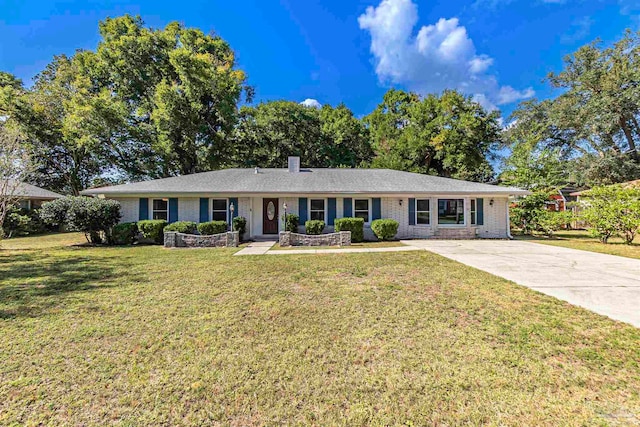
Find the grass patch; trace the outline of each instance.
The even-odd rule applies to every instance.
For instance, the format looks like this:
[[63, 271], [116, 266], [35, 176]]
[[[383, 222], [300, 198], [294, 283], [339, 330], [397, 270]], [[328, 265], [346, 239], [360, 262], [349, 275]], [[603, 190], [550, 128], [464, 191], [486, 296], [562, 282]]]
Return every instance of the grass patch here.
[[629, 245], [625, 244], [623, 240], [619, 238], [611, 238], [607, 244], [600, 243], [598, 240], [590, 236], [587, 231], [581, 230], [568, 230], [556, 233], [552, 238], [541, 236], [532, 236], [514, 235], [515, 239], [533, 241], [537, 243], [595, 252], [632, 258], [640, 259], [640, 244], [636, 243]]
[[640, 422], [640, 331], [426, 251], [420, 252], [272, 257], [232, 257], [238, 249], [166, 250], [160, 247], [43, 247], [0, 252], [0, 425], [481, 425], [626, 425]]
[[43, 249], [64, 246], [81, 245], [87, 243], [84, 233], [48, 233], [50, 234], [34, 235], [22, 237], [17, 237], [9, 239], [4, 239], [0, 241], [0, 250], [14, 250], [37, 249]]
[[377, 248], [398, 247], [407, 246], [402, 243], [398, 241], [378, 241], [374, 242], [367, 242], [353, 243], [349, 246], [295, 246], [281, 247], [278, 243], [270, 250], [295, 250], [306, 249], [310, 250], [327, 249], [338, 249], [361, 248]]

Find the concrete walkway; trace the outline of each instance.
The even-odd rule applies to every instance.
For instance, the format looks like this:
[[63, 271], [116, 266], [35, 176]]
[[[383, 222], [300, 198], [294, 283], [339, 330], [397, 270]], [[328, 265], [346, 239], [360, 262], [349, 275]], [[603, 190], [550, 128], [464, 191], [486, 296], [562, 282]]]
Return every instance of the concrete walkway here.
[[535, 290], [621, 321], [640, 327], [640, 260], [616, 256], [522, 241], [490, 240], [447, 241], [443, 240], [408, 240], [402, 242], [413, 247], [425, 249], [454, 260], [515, 282]]
[[279, 255], [302, 254], [322, 254], [345, 253], [369, 253], [392, 252], [401, 252], [421, 250], [421, 248], [410, 246], [397, 246], [395, 247], [363, 248], [352, 248], [330, 249], [298, 249], [276, 250], [271, 250], [265, 253], [268, 255]]
[[238, 252], [234, 254], [234, 256], [255, 255], [263, 255], [269, 251], [269, 249], [277, 243], [276, 241], [259, 241], [257, 242], [253, 242], [249, 244], [249, 245]]

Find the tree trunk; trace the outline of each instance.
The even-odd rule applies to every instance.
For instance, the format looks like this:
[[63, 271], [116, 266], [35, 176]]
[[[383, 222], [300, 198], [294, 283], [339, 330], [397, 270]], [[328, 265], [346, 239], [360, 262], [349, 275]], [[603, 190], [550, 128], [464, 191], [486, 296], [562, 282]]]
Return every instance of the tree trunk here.
[[638, 155], [635, 143], [633, 137], [632, 133], [624, 116], [621, 115], [619, 118], [619, 123], [624, 133], [629, 145], [630, 150], [634, 159], [638, 162]]

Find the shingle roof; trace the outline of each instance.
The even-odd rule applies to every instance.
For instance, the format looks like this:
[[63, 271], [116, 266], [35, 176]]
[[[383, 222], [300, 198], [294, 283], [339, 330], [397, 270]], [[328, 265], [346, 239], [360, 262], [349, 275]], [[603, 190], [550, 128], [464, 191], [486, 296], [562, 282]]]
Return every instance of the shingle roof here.
[[227, 169], [106, 187], [85, 190], [82, 194], [91, 195], [103, 194], [108, 195], [129, 195], [161, 193], [165, 194], [174, 193], [178, 194], [199, 193], [288, 193], [292, 194], [309, 193], [375, 194], [404, 193], [475, 194], [528, 194], [527, 191], [511, 187], [505, 187], [386, 169], [354, 169], [304, 168], [298, 173], [292, 173], [285, 169], [259, 169], [259, 173], [255, 173], [254, 169]]
[[[18, 182], [16, 187], [13, 187], [13, 184], [9, 184], [9, 187], [15, 188], [14, 194], [22, 198], [29, 199], [55, 199], [65, 197], [62, 195], [27, 183], [22, 182]], [[17, 181], [12, 181], [8, 181], [14, 183]]]

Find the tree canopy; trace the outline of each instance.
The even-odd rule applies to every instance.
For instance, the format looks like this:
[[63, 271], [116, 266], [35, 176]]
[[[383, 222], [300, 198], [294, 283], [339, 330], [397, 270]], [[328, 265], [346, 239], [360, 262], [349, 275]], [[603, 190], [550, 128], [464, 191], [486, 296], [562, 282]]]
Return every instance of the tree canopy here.
[[550, 177], [557, 172], [557, 162], [561, 161], [564, 166], [564, 173], [560, 179], [589, 185], [606, 184], [625, 181], [640, 177], [640, 158], [638, 152], [640, 137], [640, 126], [637, 121], [640, 114], [640, 33], [627, 32], [622, 39], [610, 47], [602, 47], [600, 41], [596, 41], [579, 49], [564, 59], [564, 66], [562, 72], [549, 74], [548, 81], [553, 88], [563, 91], [557, 98], [541, 101], [529, 101], [522, 103], [510, 118], [512, 125], [505, 135], [513, 154], [505, 163], [505, 180], [518, 184], [528, 181], [526, 170], [531, 163], [523, 160], [527, 158], [538, 162], [537, 167], [545, 169], [538, 184], [542, 185], [558, 177]]

